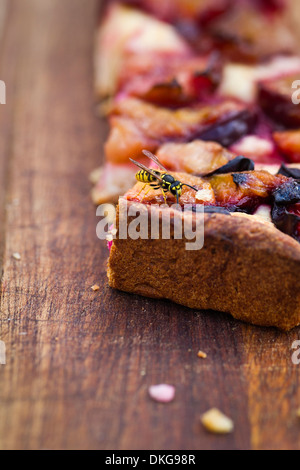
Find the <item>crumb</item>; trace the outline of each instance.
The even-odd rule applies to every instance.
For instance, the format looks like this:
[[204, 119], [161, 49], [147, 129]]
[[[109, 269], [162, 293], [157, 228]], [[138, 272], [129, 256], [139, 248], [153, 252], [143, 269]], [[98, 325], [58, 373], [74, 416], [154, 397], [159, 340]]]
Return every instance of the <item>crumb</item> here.
[[299, 407], [296, 413], [296, 415], [299, 419], [300, 417], [300, 409]]
[[97, 285], [95, 285], [90, 288], [95, 292], [100, 290], [100, 287]]
[[17, 252], [12, 255], [12, 256], [15, 260], [20, 261], [21, 260], [21, 256], [19, 252], [18, 254]]
[[91, 172], [89, 176], [89, 179], [92, 184], [96, 185], [100, 179], [100, 178], [102, 175], [103, 171], [103, 167], [98, 167]]
[[212, 197], [212, 195], [211, 190], [207, 189], [202, 189], [197, 191], [195, 198], [200, 201], [207, 202], [211, 201]]
[[168, 403], [174, 400], [175, 396], [175, 387], [170, 385], [164, 384], [160, 384], [158, 385], [154, 385], [149, 387], [148, 391], [151, 398], [156, 401], [159, 402], [164, 403]]
[[204, 427], [209, 431], [213, 433], [220, 434], [224, 434], [231, 433], [234, 429], [234, 425], [233, 421], [216, 408], [212, 408], [212, 409], [203, 414], [201, 420]]
[[198, 357], [201, 358], [206, 359], [207, 358], [207, 354], [201, 351], [200, 350], [197, 354]]

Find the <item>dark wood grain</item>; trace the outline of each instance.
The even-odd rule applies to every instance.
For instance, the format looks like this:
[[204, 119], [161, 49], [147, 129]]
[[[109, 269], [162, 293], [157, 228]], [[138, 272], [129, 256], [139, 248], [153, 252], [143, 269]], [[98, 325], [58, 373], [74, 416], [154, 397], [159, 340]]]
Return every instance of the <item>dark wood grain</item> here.
[[[2, 273], [3, 253], [4, 246], [5, 216], [5, 208], [6, 200], [5, 202], [8, 176], [8, 156], [9, 152], [11, 111], [12, 107], [8, 105], [0, 105], [0, 130], [1, 134], [0, 145], [0, 273]], [[6, 83], [9, 75], [11, 78], [11, 83], [13, 80], [12, 71], [4, 70], [3, 64], [5, 60], [4, 42], [4, 38], [6, 30], [6, 20], [8, 13], [8, 5], [6, 0], [0, 0], [0, 61], [2, 57], [0, 64], [0, 79]]]
[[[113, 291], [107, 285], [105, 269], [107, 256], [106, 246], [96, 238], [96, 215], [89, 194], [88, 174], [100, 162], [105, 126], [96, 117], [94, 110], [92, 56], [94, 27], [98, 5], [96, 0], [11, 0], [9, 8], [8, 21], [1, 50], [1, 75], [8, 85], [8, 103], [0, 109], [0, 186], [2, 249], [4, 255], [1, 308], [0, 339], [7, 344], [7, 364], [0, 367], [0, 449], [212, 449], [299, 448], [300, 424], [294, 415], [299, 405], [299, 367], [291, 363], [291, 343], [299, 336], [299, 329], [288, 334], [249, 326], [235, 321], [226, 315], [212, 312], [197, 312], [166, 302], [145, 299]], [[227, 436], [209, 435], [200, 424], [199, 416], [214, 405], [234, 419], [236, 432]], [[176, 400], [168, 405], [156, 404], [147, 395], [147, 387], [160, 381], [176, 385]], [[208, 354], [206, 361], [196, 357], [199, 348]], [[21, 261], [12, 259], [13, 252], [21, 253]], [[101, 290], [93, 293], [90, 288], [96, 282]]]

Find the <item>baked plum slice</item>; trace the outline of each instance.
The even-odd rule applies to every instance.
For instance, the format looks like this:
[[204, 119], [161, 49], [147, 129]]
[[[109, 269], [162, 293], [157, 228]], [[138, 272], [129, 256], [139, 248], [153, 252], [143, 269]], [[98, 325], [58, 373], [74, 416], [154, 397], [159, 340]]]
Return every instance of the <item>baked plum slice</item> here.
[[170, 171], [184, 172], [199, 175], [205, 175], [218, 169], [236, 157], [236, 155], [215, 142], [205, 142], [201, 140], [195, 140], [189, 143], [166, 143], [159, 148], [157, 152], [157, 156], [162, 164]]
[[[238, 173], [218, 174], [207, 177], [202, 177], [180, 172], [171, 173], [175, 178], [183, 183], [193, 186], [198, 192], [186, 186], [182, 187], [182, 194], [180, 198], [180, 204], [203, 204], [209, 206], [223, 207], [231, 211], [243, 211], [248, 213], [252, 213], [262, 204], [267, 204], [271, 202], [274, 192], [290, 179], [282, 175], [273, 175], [265, 171], [247, 171]], [[127, 192], [126, 199], [138, 202], [143, 202], [147, 204], [161, 204], [165, 201], [161, 192], [148, 187], [143, 190], [143, 183], [137, 183], [132, 189]], [[167, 192], [167, 202], [171, 204], [176, 203], [176, 197]]]
[[[236, 155], [214, 142], [204, 142], [200, 140], [196, 140], [189, 143], [182, 144], [169, 142], [163, 145], [156, 152], [158, 157], [161, 162], [168, 170], [178, 172], [184, 172], [192, 174], [207, 174], [218, 169], [229, 162], [235, 159]], [[137, 171], [137, 167], [131, 163], [117, 164], [106, 162], [104, 165], [93, 172], [90, 177], [91, 181], [94, 185], [92, 192], [92, 196], [93, 200], [97, 205], [109, 202], [117, 202], [119, 196], [123, 194], [131, 188], [135, 181], [135, 175]], [[145, 159], [142, 163], [149, 166], [149, 160]]]
[[[273, 9], [274, 15], [267, 14], [258, 7], [256, 2], [250, 0], [247, 2], [243, 1], [235, 2], [234, 8], [229, 14], [214, 21], [210, 27], [210, 33], [220, 38], [223, 37], [227, 42], [224, 52], [235, 52], [236, 56], [240, 49], [241, 59], [244, 52], [247, 57], [254, 59], [263, 59], [269, 57], [274, 54], [287, 53], [297, 53], [298, 46], [298, 42], [288, 22], [283, 19], [281, 11]], [[269, 11], [271, 6], [269, 3]], [[220, 45], [222, 49], [222, 41]]]
[[245, 105], [232, 100], [225, 100], [215, 104], [190, 108], [172, 109], [156, 106], [136, 98], [131, 97], [116, 101], [110, 116], [110, 132], [105, 147], [106, 154], [108, 161], [115, 163], [128, 162], [129, 157], [139, 157], [145, 148], [153, 152], [161, 145], [168, 142], [184, 143], [199, 139], [207, 141], [214, 141], [226, 146], [231, 144], [250, 132], [255, 123], [255, 114], [253, 110]]
[[167, 79], [179, 65], [194, 56], [192, 49], [176, 30], [175, 27], [136, 9], [114, 2], [110, 2], [105, 15], [97, 32], [95, 47], [95, 86], [98, 97], [102, 99], [112, 96], [127, 87], [133, 82], [140, 92], [147, 90], [153, 84]]
[[123, 86], [123, 91], [127, 94], [138, 97], [148, 102], [162, 106], [173, 107], [185, 106], [194, 102], [207, 102], [216, 90], [220, 84], [222, 75], [222, 65], [220, 61], [216, 61], [213, 55], [207, 55], [205, 56], [183, 60], [179, 63], [171, 64], [168, 66], [156, 63], [157, 71], [151, 62], [151, 68], [144, 73], [140, 73], [136, 63], [136, 71], [129, 70], [129, 74], [132, 78], [127, 78], [127, 85]]
[[288, 234], [290, 236], [300, 242], [300, 204], [289, 205], [288, 207], [275, 204], [272, 210], [272, 218], [273, 222], [278, 229], [284, 233]]
[[137, 96], [149, 101], [163, 105], [183, 105], [196, 99], [201, 98], [214, 91], [220, 82], [220, 71], [222, 64], [220, 60], [214, 60], [213, 54], [208, 53], [199, 55], [195, 52], [174, 26], [158, 19], [140, 10], [132, 8], [113, 2], [109, 7], [97, 32], [95, 52], [95, 86], [97, 94], [100, 99], [105, 99], [117, 94]]
[[271, 118], [272, 120], [289, 128], [300, 128], [300, 106], [294, 104], [292, 100], [292, 93], [295, 91], [292, 86], [295, 81], [299, 79], [299, 74], [290, 76], [284, 77], [263, 81], [258, 84], [258, 100], [259, 104], [267, 116]]
[[199, 134], [199, 138], [205, 141], [214, 141], [220, 143], [222, 146], [227, 147], [233, 144], [245, 135], [249, 134], [254, 127], [256, 122], [256, 114], [248, 109], [241, 109], [233, 115], [229, 116], [228, 118], [216, 123], [204, 130]]
[[300, 129], [289, 131], [274, 132], [273, 136], [274, 140], [280, 152], [291, 162], [296, 163], [300, 163]]

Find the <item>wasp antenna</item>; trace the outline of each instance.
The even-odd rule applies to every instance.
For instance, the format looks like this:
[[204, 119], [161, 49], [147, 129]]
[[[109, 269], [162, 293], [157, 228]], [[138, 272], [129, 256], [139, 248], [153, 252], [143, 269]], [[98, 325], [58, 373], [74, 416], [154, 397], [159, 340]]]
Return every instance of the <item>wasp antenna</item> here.
[[184, 183], [181, 185], [186, 186], [198, 192], [198, 189], [190, 185]]

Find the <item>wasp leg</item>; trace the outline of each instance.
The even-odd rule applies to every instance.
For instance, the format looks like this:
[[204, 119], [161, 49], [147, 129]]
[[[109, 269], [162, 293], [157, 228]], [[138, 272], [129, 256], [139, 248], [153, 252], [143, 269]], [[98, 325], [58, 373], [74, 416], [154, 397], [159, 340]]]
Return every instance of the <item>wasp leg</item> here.
[[136, 195], [139, 196], [140, 195], [143, 190], [144, 190], [147, 185], [145, 183], [142, 188], [138, 194]]
[[177, 190], [176, 189], [176, 194], [177, 204], [179, 204], [179, 195]]
[[160, 188], [161, 190], [163, 195], [165, 204], [167, 204], [165, 193], [165, 192], [161, 186]]
[[151, 188], [150, 186], [147, 190], [147, 192], [146, 190], [141, 201], [141, 203], [149, 192], [150, 192]]
[[[149, 184], [151, 185], [149, 186], [155, 190], [161, 189], [164, 199], [166, 205], [167, 203], [164, 190], [163, 189], [161, 186], [155, 183], [151, 183], [153, 184]], [[149, 190], [144, 194], [144, 198], [146, 195], [150, 191], [150, 187]]]
[[161, 185], [154, 184], [150, 186], [154, 187], [152, 188], [156, 190], [161, 189], [161, 191], [163, 195], [165, 204], [167, 204], [166, 198], [165, 196], [165, 192], [161, 186]]

